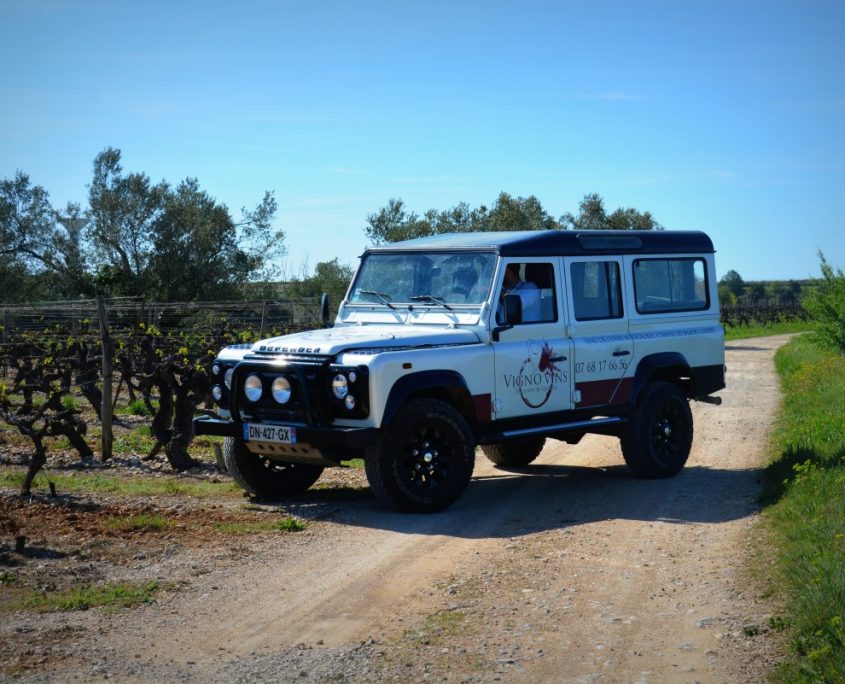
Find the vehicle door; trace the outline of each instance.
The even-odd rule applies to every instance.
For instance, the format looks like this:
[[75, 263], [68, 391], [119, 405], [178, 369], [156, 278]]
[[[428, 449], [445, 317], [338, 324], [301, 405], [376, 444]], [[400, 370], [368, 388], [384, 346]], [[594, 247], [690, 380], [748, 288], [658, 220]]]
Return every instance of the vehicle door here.
[[566, 257], [563, 261], [567, 288], [569, 317], [567, 329], [573, 348], [574, 408], [624, 404], [628, 401], [632, 387], [632, 375], [633, 341], [629, 332], [625, 307], [625, 284], [623, 276], [623, 259], [619, 257]]
[[[561, 263], [559, 258], [520, 258], [502, 260], [494, 291], [499, 295], [496, 301], [501, 301], [505, 279], [505, 272], [508, 265], [517, 273], [521, 284], [509, 292], [519, 294], [523, 302], [523, 321], [500, 333], [499, 340], [493, 342], [495, 376], [493, 409], [496, 420], [561, 411], [571, 408], [571, 349], [564, 328], [562, 275], [560, 271]], [[493, 310], [491, 325], [495, 326], [499, 312]]]

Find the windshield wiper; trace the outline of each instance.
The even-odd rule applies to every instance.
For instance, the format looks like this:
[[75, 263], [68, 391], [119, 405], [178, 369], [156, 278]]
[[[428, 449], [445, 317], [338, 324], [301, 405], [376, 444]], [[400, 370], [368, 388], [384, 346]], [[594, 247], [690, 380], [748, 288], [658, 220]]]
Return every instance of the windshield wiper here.
[[431, 294], [425, 294], [409, 297], [413, 301], [428, 301], [433, 302], [442, 306], [449, 310], [453, 309], [446, 302], [443, 298], [437, 297]]
[[395, 310], [397, 308], [390, 303], [389, 297], [386, 293], [370, 290], [361, 290], [360, 294], [373, 296], [377, 297], [380, 301], [391, 309]]

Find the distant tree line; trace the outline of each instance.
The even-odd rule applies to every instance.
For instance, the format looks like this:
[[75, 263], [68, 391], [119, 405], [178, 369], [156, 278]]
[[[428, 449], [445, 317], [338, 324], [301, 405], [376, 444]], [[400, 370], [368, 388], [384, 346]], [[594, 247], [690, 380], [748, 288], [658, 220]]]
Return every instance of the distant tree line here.
[[571, 229], [580, 230], [659, 230], [663, 229], [650, 212], [641, 212], [633, 208], [619, 208], [608, 214], [604, 206], [604, 201], [597, 193], [587, 194], [579, 204], [578, 214], [566, 213], [556, 219], [547, 212], [535, 196], [514, 197], [502, 191], [491, 208], [484, 205], [473, 208], [464, 201], [447, 210], [430, 209], [421, 215], [407, 210], [402, 199], [390, 199], [387, 205], [367, 217], [366, 236], [375, 245], [445, 233], [488, 231], [557, 230]]
[[52, 206], [46, 189], [32, 183], [28, 175], [19, 170], [13, 178], [0, 181], [0, 300], [7, 302], [87, 297], [98, 294], [109, 296], [136, 296], [162, 301], [225, 299], [239, 296], [240, 288], [249, 281], [268, 280], [274, 276], [274, 259], [284, 251], [284, 234], [271, 226], [277, 209], [273, 194], [267, 191], [253, 210], [243, 209], [237, 221], [226, 206], [200, 188], [197, 178], [187, 178], [174, 187], [163, 180], [155, 184], [145, 173], [123, 171], [120, 150], [109, 147], [95, 157], [86, 206], [70, 203], [60, 210]]
[[766, 302], [773, 302], [779, 304], [791, 304], [798, 303], [804, 296], [806, 287], [802, 286], [802, 282], [794, 280], [784, 281], [762, 281], [746, 282], [736, 270], [729, 270], [720, 280], [718, 286], [719, 300], [722, 305], [745, 304], [756, 304]]

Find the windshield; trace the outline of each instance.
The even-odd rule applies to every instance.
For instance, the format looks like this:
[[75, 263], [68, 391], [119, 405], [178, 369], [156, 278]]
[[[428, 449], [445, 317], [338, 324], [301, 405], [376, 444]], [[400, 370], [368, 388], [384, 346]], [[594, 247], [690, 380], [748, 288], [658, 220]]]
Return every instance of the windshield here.
[[350, 303], [415, 304], [432, 306], [463, 305], [479, 305], [487, 298], [494, 270], [495, 255], [491, 253], [408, 253], [397, 254], [370, 254], [364, 258], [349, 297]]

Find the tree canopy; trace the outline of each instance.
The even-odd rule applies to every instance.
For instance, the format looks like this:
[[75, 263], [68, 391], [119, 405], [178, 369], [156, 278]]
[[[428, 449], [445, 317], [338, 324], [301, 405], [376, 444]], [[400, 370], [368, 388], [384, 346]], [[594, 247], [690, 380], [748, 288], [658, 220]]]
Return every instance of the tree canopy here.
[[391, 198], [387, 205], [367, 216], [366, 236], [375, 245], [444, 233], [478, 231], [557, 230], [565, 229], [588, 230], [662, 230], [663, 226], [656, 221], [650, 212], [641, 212], [633, 208], [620, 208], [607, 215], [603, 199], [597, 194], [587, 194], [580, 204], [578, 216], [568, 213], [555, 220], [544, 208], [536, 196], [516, 197], [502, 191], [491, 208], [484, 205], [474, 208], [464, 202], [444, 211], [430, 209], [422, 215], [407, 210], [402, 199]]
[[123, 172], [120, 149], [108, 147], [95, 157], [86, 208], [70, 203], [61, 213], [52, 207], [47, 190], [31, 183], [28, 175], [19, 171], [14, 178], [0, 181], [0, 283], [5, 301], [88, 296], [95, 294], [139, 296], [159, 300], [187, 300], [237, 297], [244, 283], [274, 277], [275, 259], [284, 252], [284, 233], [272, 228], [277, 206], [272, 194], [268, 191], [253, 210], [242, 209], [240, 222], [235, 220], [227, 207], [202, 190], [196, 178], [187, 178], [173, 188], [165, 180], [155, 183], [143, 172]]
[[332, 307], [337, 307], [338, 303], [342, 301], [345, 295], [354, 274], [353, 266], [342, 264], [336, 258], [330, 261], [317, 263], [313, 275], [305, 275], [286, 284], [286, 295], [295, 298], [311, 298], [318, 297], [323, 293], [328, 293]]

